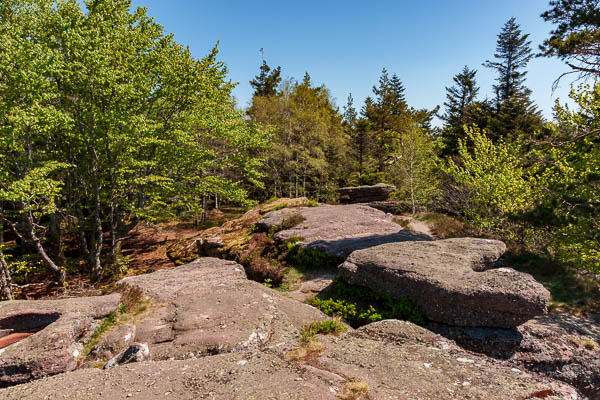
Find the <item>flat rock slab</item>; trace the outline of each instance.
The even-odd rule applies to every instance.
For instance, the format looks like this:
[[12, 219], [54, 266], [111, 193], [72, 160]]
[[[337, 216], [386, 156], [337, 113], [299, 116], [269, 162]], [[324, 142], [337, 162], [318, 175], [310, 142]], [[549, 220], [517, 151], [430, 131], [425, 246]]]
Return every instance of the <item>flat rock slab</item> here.
[[213, 399], [231, 400], [266, 399], [309, 399], [340, 400], [335, 396], [336, 392], [344, 383], [343, 378], [307, 367], [291, 364], [276, 356], [265, 354], [250, 355], [237, 353], [213, 356], [200, 359], [147, 362], [117, 367], [107, 371], [95, 369], [84, 369], [28, 384], [0, 390], [0, 399], [11, 400], [65, 399], [75, 400], [86, 399], [126, 399], [149, 400], [176, 399], [180, 400]]
[[340, 202], [345, 203], [360, 203], [376, 201], [384, 201], [388, 199], [389, 194], [396, 190], [395, 186], [382, 183], [374, 185], [368, 185], [353, 187], [346, 187], [338, 189], [338, 193], [340, 198]]
[[157, 303], [157, 307], [149, 318], [137, 325], [135, 342], [148, 343], [153, 360], [190, 358], [235, 351], [254, 351], [274, 346], [284, 352], [287, 344], [295, 342], [300, 328], [305, 324], [327, 318], [324, 314], [312, 307], [282, 296], [277, 292], [258, 283], [247, 279], [243, 267], [235, 262], [212, 258], [202, 258], [192, 263], [171, 269], [123, 279], [119, 283], [138, 288]]
[[[117, 367], [107, 371], [92, 369], [80, 370], [6, 389], [0, 390], [0, 399], [21, 400], [46, 398], [77, 399], [102, 399], [125, 398], [149, 400], [168, 398], [179, 399], [336, 399], [345, 398], [382, 400], [386, 399], [430, 399], [443, 400], [458, 399], [503, 400], [544, 398], [548, 400], [572, 400], [580, 398], [574, 389], [551, 380], [541, 379], [513, 370], [497, 361], [463, 351], [452, 342], [408, 322], [389, 320], [369, 325], [340, 337], [318, 336], [325, 348], [302, 360], [290, 361], [278, 354], [254, 352], [224, 354], [191, 360], [178, 360], [154, 361]], [[366, 385], [367, 392], [349, 397], [348, 381]]]
[[357, 204], [353, 205], [322, 205], [318, 207], [305, 207], [277, 210], [265, 215], [256, 225], [265, 229], [274, 228], [282, 224], [284, 220], [298, 215], [305, 219], [294, 227], [277, 232], [273, 237], [280, 242], [293, 238], [303, 238], [297, 244], [302, 247], [313, 250], [317, 250], [336, 257], [345, 257], [353, 251], [388, 243], [431, 240], [430, 236], [407, 230], [403, 230], [401, 226], [395, 223], [390, 215], [365, 205]]
[[339, 268], [340, 275], [349, 283], [385, 291], [396, 297], [406, 296], [415, 301], [428, 319], [454, 326], [476, 326], [510, 328], [520, 325], [536, 316], [545, 314], [550, 293], [529, 274], [521, 273], [509, 268], [493, 268], [506, 248], [502, 242], [493, 240], [468, 238], [460, 238], [426, 242], [411, 242], [387, 244], [353, 252]]
[[451, 341], [406, 321], [386, 320], [364, 326], [339, 338], [332, 336], [318, 336], [327, 349], [313, 362], [315, 367], [332, 371], [347, 378], [368, 383], [368, 399], [476, 399], [480, 400], [525, 399], [543, 398], [548, 399], [579, 399], [577, 392], [569, 386], [547, 379], [543, 379], [515, 370], [498, 361], [464, 351]]
[[103, 317], [118, 309], [120, 302], [120, 294], [114, 294], [107, 296], [53, 300], [27, 301], [9, 301], [0, 303], [0, 336], [7, 337], [22, 335], [22, 339], [0, 349], [0, 388], [76, 369], [84, 344], [91, 336]]

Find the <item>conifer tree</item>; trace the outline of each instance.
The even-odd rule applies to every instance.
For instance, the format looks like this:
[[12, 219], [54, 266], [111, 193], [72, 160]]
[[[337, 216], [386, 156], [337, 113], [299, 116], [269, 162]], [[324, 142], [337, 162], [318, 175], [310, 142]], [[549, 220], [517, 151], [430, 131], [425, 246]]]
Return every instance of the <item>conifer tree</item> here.
[[443, 155], [452, 155], [457, 153], [458, 147], [458, 139], [464, 137], [464, 125], [472, 122], [469, 117], [470, 112], [479, 91], [475, 78], [477, 71], [472, 70], [465, 66], [462, 71], [453, 77], [454, 85], [451, 87], [446, 87], [447, 94], [446, 95], [447, 101], [443, 104], [446, 108], [446, 113], [440, 118], [447, 123], [442, 132], [442, 138], [445, 146], [443, 150]]
[[349, 141], [350, 153], [354, 159], [355, 158], [358, 163], [358, 167], [359, 179], [363, 174], [367, 161], [370, 138], [368, 122], [363, 118], [359, 118], [353, 103], [354, 102], [351, 92], [348, 97], [347, 103], [344, 107], [344, 125]]
[[524, 85], [527, 65], [533, 56], [529, 39], [529, 34], [523, 34], [514, 17], [506, 22], [498, 36], [496, 52], [494, 55], [495, 61], [488, 60], [482, 65], [496, 70], [498, 74], [494, 88], [496, 94], [495, 105], [495, 112], [491, 115], [488, 124], [489, 134], [491, 138], [495, 140], [501, 137], [520, 135], [524, 134], [529, 135], [542, 127], [543, 122], [541, 114], [530, 98], [531, 91]]
[[391, 156], [391, 149], [393, 146], [394, 137], [403, 127], [402, 121], [407, 115], [409, 110], [404, 95], [405, 90], [402, 83], [396, 74], [390, 78], [386, 69], [383, 68], [378, 87], [373, 85], [373, 89], [374, 98], [369, 97], [365, 100], [365, 104], [362, 111], [363, 116], [369, 121], [373, 131], [374, 150], [377, 160], [377, 167], [379, 172], [383, 172], [385, 168], [386, 162]]
[[494, 55], [495, 61], [487, 60], [483, 65], [489, 68], [495, 69], [498, 73], [496, 80], [498, 84], [494, 85], [494, 89], [497, 94], [497, 106], [499, 107], [506, 100], [514, 96], [529, 94], [528, 89], [524, 87], [525, 76], [527, 73], [526, 68], [533, 55], [530, 45], [529, 34], [523, 34], [514, 17], [506, 22], [498, 36], [496, 51]]
[[260, 96], [269, 97], [277, 95], [277, 89], [282, 80], [281, 76], [281, 67], [279, 66], [273, 70], [269, 67], [264, 59], [260, 69], [259, 73], [251, 82], [250, 80], [250, 85], [255, 89], [254, 96]]
[[564, 61], [575, 72], [579, 72], [582, 77], [600, 76], [600, 0], [554, 0], [549, 3], [550, 9], [541, 15], [543, 19], [557, 25], [556, 29], [551, 32], [549, 37], [540, 47], [543, 56], [555, 56]]

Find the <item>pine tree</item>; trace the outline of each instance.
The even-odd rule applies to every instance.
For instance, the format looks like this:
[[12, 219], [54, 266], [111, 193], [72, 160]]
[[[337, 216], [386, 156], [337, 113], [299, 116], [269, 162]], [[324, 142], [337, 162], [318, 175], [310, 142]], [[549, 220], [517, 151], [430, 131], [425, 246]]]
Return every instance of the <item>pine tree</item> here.
[[254, 80], [250, 81], [250, 85], [255, 89], [254, 96], [260, 96], [269, 97], [277, 95], [277, 89], [282, 79], [280, 75], [281, 75], [281, 67], [279, 66], [271, 72], [271, 69], [268, 65], [264, 59], [260, 69], [259, 75], [255, 76]]
[[550, 37], [539, 47], [543, 56], [555, 56], [564, 61], [575, 72], [579, 72], [581, 77], [600, 76], [600, 70], [600, 21], [600, 0], [554, 0], [549, 3], [550, 9], [541, 15], [545, 21], [557, 24], [557, 28], [550, 33]]
[[409, 109], [405, 100], [404, 92], [405, 90], [398, 76], [395, 74], [390, 78], [385, 68], [383, 68], [378, 87], [373, 85], [373, 89], [374, 98], [369, 97], [365, 100], [365, 104], [362, 111], [363, 116], [369, 121], [372, 129], [374, 149], [377, 159], [378, 171], [383, 172], [385, 168], [386, 162], [391, 156], [391, 149], [393, 146], [394, 137], [401, 130], [403, 125], [402, 121], [408, 116]]
[[367, 161], [370, 139], [368, 122], [363, 118], [358, 119], [358, 115], [354, 107], [352, 94], [350, 93], [347, 100], [347, 103], [344, 107], [344, 114], [343, 114], [345, 130], [349, 140], [350, 153], [354, 159], [355, 158], [358, 163], [358, 168], [359, 178], [362, 176], [365, 169], [365, 165]]
[[494, 56], [496, 61], [487, 60], [483, 65], [496, 70], [499, 76], [495, 79], [498, 83], [493, 87], [496, 94], [495, 105], [495, 112], [489, 116], [488, 128], [490, 137], [495, 140], [499, 138], [524, 134], [529, 135], [542, 127], [543, 121], [540, 112], [530, 98], [531, 91], [524, 85], [527, 65], [533, 56], [529, 39], [529, 34], [523, 34], [514, 17], [506, 22], [498, 36], [496, 52]]
[[514, 17], [506, 22], [498, 36], [496, 51], [494, 58], [498, 61], [493, 61], [487, 60], [483, 65], [486, 67], [494, 69], [498, 72], [497, 85], [494, 85], [494, 89], [497, 94], [497, 108], [506, 100], [514, 96], [528, 94], [528, 89], [524, 87], [525, 76], [527, 72], [525, 68], [533, 56], [531, 48], [531, 41], [528, 41], [529, 34], [523, 34]]
[[479, 91], [475, 78], [477, 71], [472, 70], [465, 66], [462, 71], [453, 77], [454, 85], [451, 87], [446, 87], [446, 95], [447, 101], [443, 104], [446, 108], [446, 113], [440, 118], [447, 123], [442, 132], [442, 138], [445, 146], [443, 150], [443, 155], [453, 155], [457, 153], [458, 147], [458, 139], [464, 137], [464, 125], [472, 122], [469, 117], [470, 112]]

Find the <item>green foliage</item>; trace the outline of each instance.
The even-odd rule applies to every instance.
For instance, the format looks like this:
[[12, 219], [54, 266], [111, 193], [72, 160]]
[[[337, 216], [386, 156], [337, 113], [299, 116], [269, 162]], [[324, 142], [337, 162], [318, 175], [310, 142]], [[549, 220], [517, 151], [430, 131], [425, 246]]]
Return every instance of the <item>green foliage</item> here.
[[354, 328], [384, 319], [394, 319], [407, 320], [420, 325], [424, 324], [424, 317], [413, 301], [405, 297], [394, 299], [387, 293], [380, 291], [373, 291], [365, 287], [351, 286], [338, 277], [327, 290], [309, 303], [330, 316], [339, 316]]
[[466, 65], [461, 72], [453, 77], [454, 84], [451, 88], [446, 87], [446, 95], [447, 101], [443, 104], [446, 108], [446, 112], [441, 118], [446, 124], [442, 132], [442, 143], [443, 141], [442, 155], [447, 156], [456, 154], [458, 150], [458, 140], [465, 136], [464, 125], [469, 125], [473, 123], [471, 115], [476, 98], [479, 91], [475, 78], [477, 70], [470, 70]]
[[282, 80], [281, 76], [281, 67], [279, 66], [271, 72], [271, 68], [267, 64], [264, 59], [260, 69], [260, 73], [256, 76], [254, 80], [250, 81], [250, 85], [255, 89], [254, 96], [262, 96], [267, 97], [276, 96], [278, 87]]
[[[467, 219], [480, 231], [496, 233], [514, 239], [516, 234], [508, 228], [509, 216], [526, 211], [533, 205], [537, 194], [535, 170], [527, 170], [520, 157], [520, 149], [518, 145], [501, 141], [496, 145], [487, 137], [485, 132], [481, 132], [475, 127], [467, 129], [467, 140], [459, 140], [459, 163], [449, 159], [447, 173], [459, 183], [465, 185], [470, 193], [462, 211]], [[470, 146], [473, 150], [469, 151]]]
[[344, 332], [347, 330], [346, 326], [334, 320], [326, 320], [324, 321], [316, 321], [305, 325], [301, 328], [300, 332], [302, 341], [308, 341], [318, 334], [328, 335], [329, 334], [339, 334]]
[[[15, 220], [24, 214], [27, 224], [18, 224], [25, 239], [37, 244], [44, 243], [44, 217], [56, 213], [78, 220], [70, 228], [85, 239], [86, 247], [79, 250], [86, 255], [96, 279], [100, 276], [103, 249], [117, 250], [122, 238], [142, 219], [152, 220], [185, 209], [196, 212], [201, 210], [201, 197], [214, 193], [222, 200], [247, 203], [247, 186], [260, 185], [262, 159], [256, 156], [269, 145], [268, 133], [245, 121], [242, 113], [236, 110], [231, 94], [235, 85], [228, 80], [226, 66], [217, 59], [217, 46], [203, 59], [196, 59], [141, 8], [133, 9], [130, 0], [94, 0], [85, 2], [44, 0], [10, 0], [0, 3], [0, 137], [0, 202], [11, 202], [4, 216]], [[110, 231], [110, 246], [105, 246], [105, 230]]]
[[541, 15], [543, 19], [558, 25], [540, 47], [544, 56], [556, 56], [567, 63], [574, 71], [579, 72], [585, 77], [600, 75], [600, 50], [598, 46], [600, 39], [600, 10], [598, 0], [552, 0], [548, 5], [552, 7]]
[[[308, 76], [302, 82], [288, 81], [283, 84], [280, 92], [274, 97], [254, 96], [251, 108], [247, 111], [252, 121], [273, 132], [274, 145], [265, 155], [266, 161], [264, 170], [267, 193], [280, 197], [310, 197], [320, 201], [333, 198], [345, 164], [346, 148], [346, 138], [341, 124], [342, 118], [334, 104], [329, 91], [325, 86], [314, 87]], [[266, 197], [264, 191], [260, 195]]]
[[394, 160], [388, 168], [389, 181], [394, 183], [398, 189], [394, 196], [397, 200], [407, 200], [412, 204], [413, 214], [416, 213], [417, 206], [427, 206], [438, 196], [439, 188], [439, 182], [440, 160], [437, 155], [435, 142], [429, 138], [424, 130], [413, 124], [413, 126], [405, 129], [399, 136], [397, 140], [397, 147], [392, 153]]
[[582, 85], [577, 89], [573, 89], [570, 96], [576, 105], [575, 110], [557, 103], [555, 107], [555, 115], [556, 123], [551, 126], [552, 135], [546, 143], [538, 148], [533, 154], [543, 162], [539, 178], [542, 189], [542, 195], [536, 207], [527, 217], [528, 222], [539, 220], [551, 228], [552, 240], [549, 247], [560, 260], [572, 263], [598, 273], [600, 272], [600, 122], [600, 83], [596, 82], [593, 86]]
[[312, 200], [312, 199], [308, 201], [307, 206], [310, 207], [318, 207], [319, 205], [318, 201], [314, 200]]
[[307, 249], [288, 241], [285, 245], [287, 248], [287, 253], [285, 259], [289, 264], [302, 269], [303, 270], [312, 270], [329, 269], [334, 268], [344, 261], [344, 257], [336, 257], [317, 250]]
[[533, 55], [530, 45], [529, 34], [522, 33], [514, 17], [505, 23], [498, 36], [496, 51], [494, 55], [495, 61], [487, 60], [483, 66], [496, 70], [498, 75], [496, 79], [497, 83], [493, 88], [496, 95], [493, 113], [489, 117], [487, 128], [491, 137], [495, 139], [522, 134], [531, 135], [534, 131], [542, 128], [542, 119], [540, 113], [530, 99], [531, 92], [524, 84], [527, 72], [526, 68]]

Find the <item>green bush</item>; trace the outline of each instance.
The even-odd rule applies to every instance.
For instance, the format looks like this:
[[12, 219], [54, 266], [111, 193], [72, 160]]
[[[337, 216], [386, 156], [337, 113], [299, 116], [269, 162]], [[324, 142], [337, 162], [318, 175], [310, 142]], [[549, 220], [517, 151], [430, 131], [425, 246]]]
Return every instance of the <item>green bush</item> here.
[[421, 312], [413, 301], [405, 297], [394, 299], [387, 293], [380, 291], [374, 291], [365, 287], [353, 286], [338, 278], [332, 284], [322, 298], [315, 298], [310, 303], [328, 316], [337, 316], [343, 319], [354, 328], [374, 322], [386, 319], [393, 319], [406, 320], [421, 325], [425, 322]]
[[301, 330], [301, 338], [304, 342], [309, 340], [318, 334], [339, 334], [344, 332], [348, 329], [344, 325], [334, 320], [327, 320], [321, 321], [313, 322], [303, 326]]

